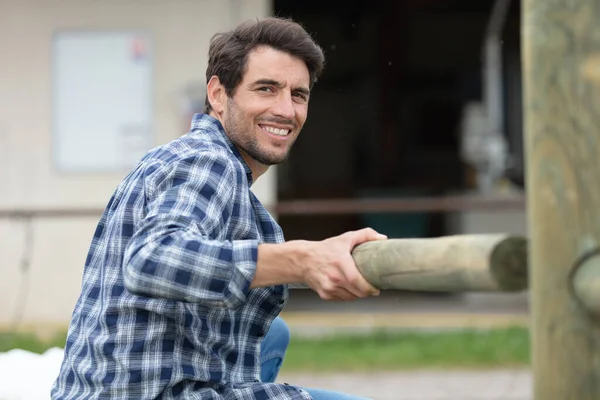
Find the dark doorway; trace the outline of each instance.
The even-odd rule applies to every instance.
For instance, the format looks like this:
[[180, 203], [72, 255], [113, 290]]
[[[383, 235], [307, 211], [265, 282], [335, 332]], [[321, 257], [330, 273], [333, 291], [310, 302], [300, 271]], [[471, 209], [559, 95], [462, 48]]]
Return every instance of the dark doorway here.
[[[289, 160], [278, 169], [279, 200], [440, 196], [469, 189], [473, 184], [472, 171], [460, 160], [460, 122], [464, 106], [471, 101], [482, 101], [482, 44], [493, 2], [488, 0], [452, 0], [354, 1], [274, 0], [275, 15], [290, 17], [303, 24], [326, 51], [327, 66], [311, 97], [308, 120]], [[444, 213], [424, 212], [415, 214], [278, 215], [287, 238], [319, 239], [369, 225], [393, 237], [432, 237], [446, 234]], [[518, 64], [518, 37], [519, 27], [518, 4], [514, 4], [506, 29], [509, 33], [507, 44], [512, 60]], [[520, 114], [510, 121], [511, 134], [520, 140]]]

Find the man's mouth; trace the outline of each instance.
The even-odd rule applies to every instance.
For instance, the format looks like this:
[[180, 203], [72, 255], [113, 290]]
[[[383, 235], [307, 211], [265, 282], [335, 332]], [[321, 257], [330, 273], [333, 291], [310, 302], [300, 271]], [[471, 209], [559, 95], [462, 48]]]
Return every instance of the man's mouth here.
[[260, 128], [268, 132], [278, 136], [282, 136], [283, 137], [288, 135], [291, 131], [290, 129], [281, 128], [277, 128], [272, 126], [264, 125], [259, 125]]

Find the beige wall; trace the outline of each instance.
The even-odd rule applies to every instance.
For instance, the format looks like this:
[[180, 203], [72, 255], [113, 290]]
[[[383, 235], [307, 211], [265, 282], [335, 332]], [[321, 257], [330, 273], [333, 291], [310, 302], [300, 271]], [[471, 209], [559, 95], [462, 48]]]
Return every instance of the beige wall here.
[[[154, 0], [134, 1], [114, 0], [0, 0], [0, 152], [0, 210], [80, 209], [104, 207], [115, 187], [125, 173], [98, 175], [58, 174], [52, 164], [52, 112], [51, 49], [53, 33], [60, 29], [145, 29], [153, 34], [154, 72], [153, 105], [157, 136], [155, 144], [164, 143], [184, 133], [189, 124], [179, 105], [178, 93], [184, 85], [203, 80], [209, 38], [214, 32], [227, 29], [244, 19], [264, 16], [271, 13], [269, 0]], [[96, 216], [63, 218], [36, 218], [31, 223], [32, 242], [30, 271], [24, 274], [20, 269], [20, 261], [25, 252], [27, 224], [22, 221], [0, 218], [0, 328], [10, 326], [19, 303], [23, 306], [23, 324], [42, 327], [66, 324], [79, 291], [83, 263], [97, 220]], [[269, 172], [253, 189], [267, 205], [276, 201], [274, 172]]]

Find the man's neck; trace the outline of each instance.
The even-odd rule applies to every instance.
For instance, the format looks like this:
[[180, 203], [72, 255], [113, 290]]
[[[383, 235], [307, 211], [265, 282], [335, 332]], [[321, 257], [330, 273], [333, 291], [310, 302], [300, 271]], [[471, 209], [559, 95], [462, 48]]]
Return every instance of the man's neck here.
[[[250, 169], [252, 174], [252, 182], [255, 183], [260, 176], [261, 176], [268, 170], [269, 166], [260, 163], [254, 159], [232, 141], [232, 142]], [[213, 111], [207, 114], [218, 120], [225, 131], [224, 121], [218, 114]], [[226, 130], [225, 133], [230, 139], [229, 135]]]
[[268, 170], [269, 166], [260, 163], [247, 154], [246, 152], [237, 146], [236, 147], [242, 156], [244, 160], [250, 169], [252, 173], [252, 177], [253, 183]]

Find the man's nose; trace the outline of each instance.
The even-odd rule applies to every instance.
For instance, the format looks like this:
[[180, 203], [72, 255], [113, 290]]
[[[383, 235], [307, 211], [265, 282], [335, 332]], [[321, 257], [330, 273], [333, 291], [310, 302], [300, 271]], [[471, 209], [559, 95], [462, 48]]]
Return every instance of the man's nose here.
[[275, 115], [286, 119], [293, 120], [295, 116], [295, 110], [292, 97], [290, 93], [282, 93], [281, 96], [278, 96], [277, 101], [274, 107], [273, 112]]

